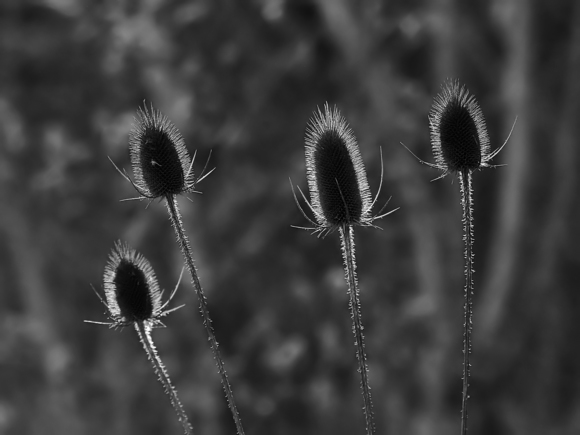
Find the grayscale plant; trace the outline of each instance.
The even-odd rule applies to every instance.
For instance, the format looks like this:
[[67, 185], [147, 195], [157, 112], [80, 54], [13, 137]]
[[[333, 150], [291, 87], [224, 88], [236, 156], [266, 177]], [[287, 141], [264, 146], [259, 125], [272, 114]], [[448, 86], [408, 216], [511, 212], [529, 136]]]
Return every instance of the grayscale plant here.
[[104, 283], [105, 299], [96, 290], [95, 292], [107, 309], [107, 315], [109, 322], [84, 321], [90, 323], [106, 325], [112, 328], [121, 328], [129, 326], [134, 326], [156, 374], [171, 402], [186, 435], [194, 433], [186, 413], [161, 359], [158, 354], [151, 335], [152, 329], [156, 327], [164, 327], [161, 318], [183, 306], [166, 310], [177, 290], [182, 276], [166, 302], [162, 303], [162, 295], [153, 269], [147, 259], [127, 245], [118, 241], [109, 255], [109, 260], [106, 266], [103, 279]]
[[377, 216], [372, 216], [372, 210], [378, 198], [382, 184], [382, 153], [381, 157], [381, 180], [376, 197], [372, 199], [366, 173], [357, 142], [351, 129], [336, 107], [330, 109], [329, 105], [325, 104], [323, 113], [320, 109], [314, 113], [306, 129], [305, 148], [307, 177], [311, 201], [308, 201], [299, 187], [300, 194], [314, 216], [314, 220], [310, 219], [300, 204], [292, 186], [295, 202], [306, 219], [311, 223], [313, 227], [296, 227], [308, 230], [322, 237], [338, 229], [340, 236], [345, 273], [350, 299], [349, 303], [352, 319], [356, 353], [360, 375], [367, 435], [375, 434], [371, 388], [369, 384], [367, 358], [365, 349], [359, 292], [356, 274], [354, 235], [354, 226], [375, 226], [373, 222], [390, 214], [397, 209], [381, 214], [387, 204], [380, 210]]
[[472, 301], [474, 286], [473, 280], [474, 266], [474, 256], [473, 252], [474, 236], [472, 173], [481, 168], [500, 166], [491, 164], [491, 160], [503, 149], [511, 135], [512, 130], [503, 144], [491, 153], [490, 142], [483, 114], [475, 98], [456, 80], [445, 82], [441, 93], [435, 97], [429, 116], [429, 127], [435, 164], [423, 161], [410, 151], [420, 162], [443, 172], [437, 179], [443, 178], [449, 174], [456, 174], [459, 178], [463, 216], [463, 230], [465, 266], [463, 352], [461, 435], [466, 435], [468, 423], [467, 403], [469, 396], [470, 356], [472, 349]]
[[129, 200], [157, 199], [165, 199], [168, 213], [187, 267], [190, 273], [193, 286], [199, 302], [199, 310], [202, 316], [202, 320], [221, 379], [227, 402], [239, 435], [244, 435], [242, 423], [235, 402], [232, 390], [219, 349], [219, 345], [214, 333], [207, 303], [194, 262], [192, 250], [184, 228], [177, 198], [179, 194], [196, 193], [195, 187], [213, 171], [206, 172], [207, 163], [198, 177], [194, 177], [193, 166], [195, 155], [191, 158], [187, 150], [183, 137], [173, 123], [156, 109], [144, 107], [138, 109], [137, 116], [129, 136], [129, 148], [133, 172], [134, 181], [112, 162], [119, 173], [130, 182], [140, 195]]

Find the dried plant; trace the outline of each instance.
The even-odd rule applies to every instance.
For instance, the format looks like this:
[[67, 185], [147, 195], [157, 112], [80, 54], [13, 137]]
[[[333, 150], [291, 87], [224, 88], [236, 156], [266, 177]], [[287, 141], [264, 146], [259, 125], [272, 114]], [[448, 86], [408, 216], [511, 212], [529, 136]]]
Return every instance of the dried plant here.
[[465, 268], [464, 305], [462, 399], [461, 424], [461, 434], [465, 435], [467, 431], [467, 407], [470, 370], [470, 356], [472, 349], [471, 335], [473, 326], [472, 317], [473, 309], [472, 304], [473, 290], [474, 256], [473, 252], [474, 236], [472, 173], [476, 170], [488, 167], [497, 167], [490, 162], [505, 146], [509, 137], [502, 146], [491, 152], [489, 138], [484, 117], [475, 97], [454, 79], [444, 84], [441, 93], [436, 96], [429, 116], [429, 124], [432, 149], [436, 164], [425, 162], [413, 154], [420, 162], [443, 172], [437, 179], [443, 178], [449, 174], [455, 174], [459, 177], [463, 218], [463, 229]]
[[191, 158], [188, 152], [182, 135], [170, 120], [154, 108], [143, 107], [138, 110], [136, 119], [129, 136], [129, 145], [134, 181], [115, 165], [120, 174], [131, 183], [140, 195], [136, 198], [129, 198], [140, 200], [147, 199], [152, 200], [157, 198], [165, 199], [169, 216], [188, 269], [190, 273], [193, 286], [199, 302], [199, 309], [218, 370], [229, 407], [239, 435], [244, 435], [242, 423], [235, 402], [232, 390], [219, 349], [219, 345], [214, 333], [206, 299], [194, 263], [192, 251], [184, 228], [177, 198], [179, 194], [193, 193], [197, 184], [207, 177], [213, 170], [206, 173], [207, 163], [199, 176], [194, 177], [193, 166], [195, 155]]
[[315, 112], [306, 129], [305, 147], [307, 176], [311, 200], [309, 202], [299, 187], [299, 192], [313, 214], [315, 220], [310, 219], [301, 206], [292, 186], [295, 201], [305, 218], [311, 223], [313, 227], [296, 227], [308, 230], [322, 237], [338, 229], [340, 235], [346, 280], [350, 297], [349, 303], [353, 325], [356, 353], [361, 381], [367, 435], [375, 434], [371, 389], [369, 383], [359, 293], [356, 274], [354, 235], [354, 225], [375, 227], [373, 222], [394, 212], [394, 210], [381, 214], [386, 205], [381, 210], [377, 216], [370, 214], [378, 198], [382, 184], [382, 165], [381, 169], [381, 185], [373, 201], [364, 166], [356, 139], [351, 129], [336, 107], [332, 109], [326, 104], [323, 112], [319, 110]]
[[176, 412], [185, 434], [192, 434], [193, 430], [175, 389], [163, 364], [158, 354], [151, 335], [152, 329], [156, 327], [164, 327], [161, 318], [183, 306], [165, 310], [175, 294], [182, 276], [166, 302], [162, 303], [162, 295], [153, 269], [147, 259], [127, 245], [119, 241], [115, 245], [109, 257], [104, 274], [104, 283], [105, 299], [96, 290], [95, 292], [107, 309], [108, 322], [86, 321], [88, 323], [102, 324], [114, 328], [134, 326], [157, 375]]

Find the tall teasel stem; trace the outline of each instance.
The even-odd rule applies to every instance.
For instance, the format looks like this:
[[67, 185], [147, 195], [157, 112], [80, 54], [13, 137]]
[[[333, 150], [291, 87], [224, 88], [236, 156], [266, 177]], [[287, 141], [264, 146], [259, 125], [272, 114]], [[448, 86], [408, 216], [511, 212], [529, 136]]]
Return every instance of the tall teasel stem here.
[[178, 418], [183, 427], [185, 435], [189, 435], [193, 434], [193, 430], [188, 420], [187, 416], [174, 388], [167, 372], [157, 352], [151, 337], [151, 325], [147, 322], [138, 321], [140, 322], [135, 322], [135, 328], [157, 376], [159, 380], [162, 384], [166, 393], [170, 398], [171, 403], [178, 416]]
[[467, 434], [467, 422], [468, 416], [467, 407], [470, 370], [470, 364], [469, 359], [472, 348], [471, 344], [472, 324], [472, 300], [474, 284], [473, 283], [474, 262], [473, 245], [474, 241], [473, 218], [473, 198], [471, 174], [470, 170], [465, 169], [459, 173], [462, 206], [463, 210], [463, 224], [465, 248], [464, 254], [465, 258], [465, 279], [464, 296], [465, 300], [464, 307], [463, 357], [463, 377], [462, 400], [461, 423], [461, 435]]
[[214, 333], [205, 295], [201, 286], [194, 262], [190, 245], [184, 229], [177, 199], [175, 195], [169, 194], [165, 198], [171, 222], [174, 228], [178, 243], [186, 260], [186, 264], [191, 276], [193, 286], [199, 301], [199, 308], [217, 367], [221, 378], [221, 382], [225, 393], [229, 408], [231, 412], [239, 435], [244, 435], [242, 423], [235, 402], [232, 390], [226, 372], [223, 360], [220, 353], [218, 343]]
[[356, 273], [355, 247], [354, 240], [354, 229], [352, 225], [344, 225], [339, 228], [345, 272], [345, 278], [348, 284], [349, 298], [349, 304], [353, 326], [352, 328], [355, 339], [356, 352], [361, 380], [361, 386], [364, 404], [364, 413], [365, 417], [367, 434], [374, 434], [375, 432], [372, 398], [368, 377], [368, 368], [366, 358], [363, 329], [358, 286], [357, 282]]

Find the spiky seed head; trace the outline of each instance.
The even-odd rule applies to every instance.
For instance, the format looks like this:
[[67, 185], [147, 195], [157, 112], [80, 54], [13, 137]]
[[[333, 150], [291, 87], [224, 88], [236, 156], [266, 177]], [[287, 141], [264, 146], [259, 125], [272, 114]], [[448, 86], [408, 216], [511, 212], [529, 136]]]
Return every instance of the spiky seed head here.
[[184, 139], [172, 122], [157, 109], [144, 107], [138, 109], [136, 117], [129, 136], [129, 147], [136, 187], [146, 197], [153, 198], [193, 191], [194, 185], [194, 174], [190, 171], [191, 159], [186, 148]]
[[447, 172], [460, 172], [466, 170], [474, 170], [484, 166], [489, 159], [490, 151], [490, 143], [485, 121], [483, 114], [474, 96], [470, 94], [464, 86], [460, 86], [458, 81], [454, 80], [444, 83], [442, 92], [435, 97], [433, 105], [429, 115], [432, 149], [438, 167]]
[[139, 253], [127, 245], [118, 241], [109, 255], [109, 260], [105, 268], [104, 277], [104, 286], [107, 306], [109, 310], [109, 315], [115, 326], [125, 326], [137, 322], [144, 322], [148, 321], [154, 323], [162, 314], [161, 295], [155, 274], [149, 262]]
[[369, 223], [372, 219], [370, 215], [372, 204], [369, 186], [364, 166], [356, 139], [351, 129], [336, 107], [331, 109], [326, 102], [323, 113], [320, 109], [315, 111], [306, 128], [305, 147], [307, 175], [312, 205], [318, 223], [321, 227], [330, 228], [348, 225]]

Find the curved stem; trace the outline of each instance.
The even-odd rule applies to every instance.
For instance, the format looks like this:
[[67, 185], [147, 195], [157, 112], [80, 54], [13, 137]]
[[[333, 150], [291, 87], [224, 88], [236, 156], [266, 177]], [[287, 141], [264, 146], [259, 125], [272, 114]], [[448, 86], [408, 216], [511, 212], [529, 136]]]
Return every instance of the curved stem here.
[[206, 299], [201, 286], [193, 260], [191, 249], [187, 237], [185, 233], [179, 208], [175, 195], [167, 195], [166, 202], [171, 221], [175, 231], [179, 245], [185, 258], [187, 267], [191, 275], [192, 283], [195, 291], [198, 297], [200, 311], [216, 364], [221, 377], [221, 381], [226, 397], [228, 405], [233, 417], [237, 430], [238, 435], [244, 435], [242, 423], [236, 407], [233, 394], [225, 369], [224, 363], [219, 351], [219, 345], [215, 336], [212, 326]]
[[462, 400], [461, 423], [461, 434], [466, 435], [467, 431], [467, 418], [468, 420], [467, 408], [470, 367], [469, 357], [472, 349], [471, 341], [472, 327], [472, 308], [474, 260], [473, 253], [474, 234], [473, 233], [473, 198], [471, 178], [471, 173], [468, 169], [461, 172], [459, 176], [461, 192], [463, 212], [463, 222], [465, 249], [464, 253], [465, 259], [465, 282], [464, 295], [465, 299], [464, 308], [463, 359], [463, 379]]
[[148, 323], [142, 322], [136, 322], [135, 327], [149, 359], [153, 366], [154, 370], [163, 386], [166, 393], [170, 398], [171, 403], [178, 416], [178, 418], [183, 427], [185, 435], [192, 435], [193, 431], [183, 407], [177, 395], [177, 392], [173, 386], [166, 370], [157, 352], [151, 337], [151, 327]]
[[345, 276], [348, 286], [350, 300], [349, 304], [353, 323], [353, 331], [355, 338], [356, 354], [359, 366], [358, 370], [361, 376], [361, 383], [364, 405], [364, 411], [367, 435], [375, 434], [375, 428], [373, 418], [373, 408], [370, 388], [368, 380], [368, 369], [366, 359], [362, 321], [360, 309], [360, 304], [356, 273], [355, 249], [354, 244], [354, 228], [349, 225], [345, 225], [339, 228], [340, 233], [345, 272]]

